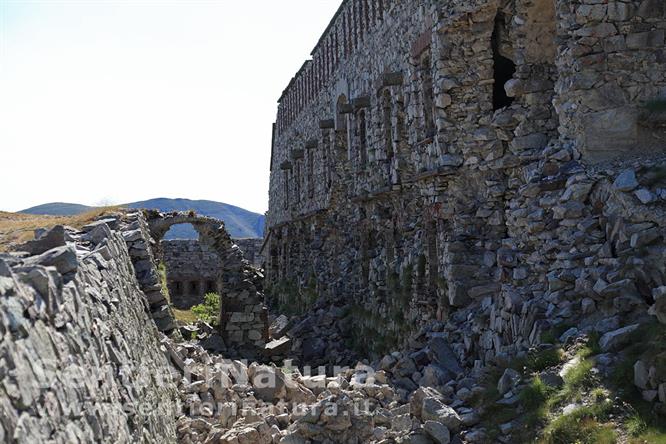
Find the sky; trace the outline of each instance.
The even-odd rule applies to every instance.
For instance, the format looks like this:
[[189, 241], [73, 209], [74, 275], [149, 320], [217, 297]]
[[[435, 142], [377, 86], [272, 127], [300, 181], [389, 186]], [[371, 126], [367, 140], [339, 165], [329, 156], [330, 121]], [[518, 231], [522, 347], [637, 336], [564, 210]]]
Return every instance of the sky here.
[[16, 211], [47, 202], [67, 202], [95, 205], [118, 204], [160, 197], [216, 200], [262, 213], [267, 210], [271, 131], [281, 93], [309, 55], [342, 0], [0, 0], [0, 210]]

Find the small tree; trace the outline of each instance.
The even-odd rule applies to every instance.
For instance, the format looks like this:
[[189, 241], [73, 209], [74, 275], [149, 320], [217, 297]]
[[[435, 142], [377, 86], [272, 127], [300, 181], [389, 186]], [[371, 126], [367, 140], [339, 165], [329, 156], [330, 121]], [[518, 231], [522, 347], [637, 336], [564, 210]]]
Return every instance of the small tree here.
[[212, 293], [205, 294], [203, 303], [192, 307], [191, 310], [199, 320], [210, 323], [211, 325], [215, 326], [219, 325], [219, 320], [221, 300], [220, 295]]

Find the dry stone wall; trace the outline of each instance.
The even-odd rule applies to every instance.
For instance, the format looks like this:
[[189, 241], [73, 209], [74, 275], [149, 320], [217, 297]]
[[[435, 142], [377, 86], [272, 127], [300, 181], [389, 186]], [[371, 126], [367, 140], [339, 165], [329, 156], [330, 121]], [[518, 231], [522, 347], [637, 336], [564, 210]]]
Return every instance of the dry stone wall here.
[[112, 218], [84, 227], [83, 232], [58, 226], [25, 247], [29, 252], [0, 254], [0, 441], [23, 443], [51, 442], [60, 443], [83, 442], [175, 442], [178, 394], [169, 363], [160, 344], [160, 334], [151, 318], [151, 306], [137, 278], [120, 219]]
[[315, 294], [352, 305], [347, 337], [361, 338], [358, 345], [378, 352], [391, 348], [424, 323], [442, 321], [446, 339], [464, 364], [500, 362], [540, 342], [541, 333], [557, 325], [579, 325], [581, 329], [607, 334], [663, 311], [660, 291], [666, 279], [663, 267], [665, 184], [661, 171], [666, 169], [663, 116], [649, 107], [650, 100], [666, 98], [663, 31], [666, 26], [663, 3], [650, 0], [619, 2], [530, 0], [500, 1], [345, 1], [303, 67], [281, 96], [274, 130], [265, 258], [271, 299], [276, 306], [310, 307]]

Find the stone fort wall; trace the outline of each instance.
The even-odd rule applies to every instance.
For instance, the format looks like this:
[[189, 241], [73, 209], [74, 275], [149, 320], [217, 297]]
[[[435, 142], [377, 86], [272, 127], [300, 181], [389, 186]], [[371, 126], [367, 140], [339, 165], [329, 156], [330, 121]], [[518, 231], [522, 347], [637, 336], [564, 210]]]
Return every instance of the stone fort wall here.
[[166, 268], [168, 289], [172, 302], [177, 308], [186, 309], [203, 302], [203, 296], [207, 293], [219, 293], [220, 278], [222, 267], [221, 259], [212, 248], [195, 240], [162, 240], [161, 245], [162, 259]]
[[[206, 293], [221, 293], [221, 276], [223, 264], [215, 250], [208, 245], [197, 240], [162, 240], [160, 248], [163, 262], [166, 269], [167, 282], [172, 302], [178, 309], [186, 309], [203, 302], [203, 298]], [[256, 267], [260, 267], [263, 261], [259, 253], [263, 239], [234, 239], [234, 243], [238, 246], [243, 253], [243, 257], [251, 264]]]
[[[346, 300], [355, 306], [357, 334], [374, 350], [399, 341], [424, 322], [439, 320], [455, 324], [448, 340], [467, 362], [496, 360], [538, 342], [540, 333], [554, 324], [573, 323], [583, 313], [594, 328], [609, 330], [644, 314], [655, 301], [651, 292], [666, 283], [663, 256], [665, 182], [659, 178], [666, 146], [664, 116], [650, 109], [650, 101], [666, 97], [665, 11], [663, 1], [647, 0], [597, 2], [592, 0], [438, 1], [348, 0], [343, 3], [306, 62], [280, 97], [272, 144], [269, 212], [267, 216], [266, 272], [274, 303], [289, 304], [306, 292], [289, 293], [288, 288], [315, 288], [318, 294]], [[630, 186], [617, 178], [634, 178]]]

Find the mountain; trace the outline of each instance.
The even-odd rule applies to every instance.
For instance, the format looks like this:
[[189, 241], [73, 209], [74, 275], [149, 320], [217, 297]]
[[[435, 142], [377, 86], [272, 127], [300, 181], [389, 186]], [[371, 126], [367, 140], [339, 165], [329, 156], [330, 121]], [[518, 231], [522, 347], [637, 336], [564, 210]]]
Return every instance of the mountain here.
[[[124, 205], [130, 208], [136, 208], [157, 209], [161, 211], [184, 211], [193, 210], [197, 213], [202, 215], [216, 218], [224, 221], [227, 230], [233, 238], [263, 238], [264, 222], [264, 216], [235, 206], [214, 201], [159, 198]], [[183, 239], [196, 238], [196, 234], [193, 228], [187, 224], [182, 226], [174, 226], [167, 234], [166, 239]]]
[[68, 216], [83, 213], [94, 208], [88, 206], [72, 203], [64, 203], [56, 202], [36, 206], [19, 212], [24, 214], [41, 215]]
[[[130, 208], [137, 208], [156, 209], [163, 212], [172, 211], [187, 211], [192, 210], [199, 214], [223, 220], [230, 235], [235, 238], [263, 238], [264, 222], [264, 216], [232, 205], [214, 201], [179, 199], [158, 198], [121, 205]], [[89, 210], [93, 207], [69, 203], [48, 203], [20, 211], [20, 213], [42, 215], [57, 215], [61, 216], [78, 214]], [[190, 225], [180, 225], [172, 227], [165, 237], [167, 239], [191, 239], [197, 237], [196, 233]]]

